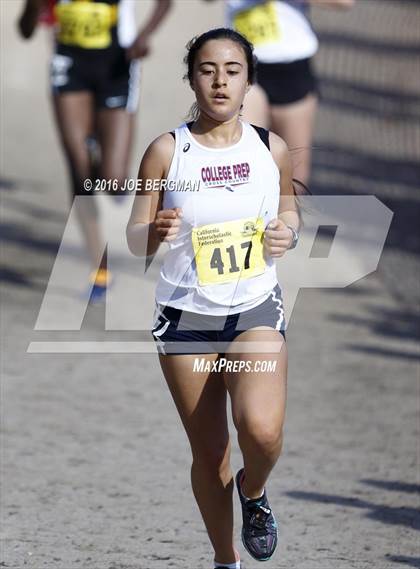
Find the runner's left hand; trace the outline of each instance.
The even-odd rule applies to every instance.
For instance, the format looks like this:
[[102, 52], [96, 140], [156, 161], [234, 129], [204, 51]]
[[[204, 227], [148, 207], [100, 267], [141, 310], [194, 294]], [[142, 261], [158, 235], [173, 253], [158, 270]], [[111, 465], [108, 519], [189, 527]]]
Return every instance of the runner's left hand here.
[[292, 232], [282, 220], [277, 218], [270, 221], [264, 233], [264, 250], [265, 254], [274, 258], [283, 256], [286, 251], [288, 250], [292, 243], [293, 237]]

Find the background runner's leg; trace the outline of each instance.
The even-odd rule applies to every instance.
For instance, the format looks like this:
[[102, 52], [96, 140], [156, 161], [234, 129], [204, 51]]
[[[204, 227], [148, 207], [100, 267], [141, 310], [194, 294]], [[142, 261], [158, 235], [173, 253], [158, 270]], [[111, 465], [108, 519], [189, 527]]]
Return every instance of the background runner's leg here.
[[301, 100], [291, 104], [285, 105], [275, 105], [271, 106], [271, 129], [285, 140], [288, 146], [291, 155], [293, 167], [293, 176], [307, 185], [310, 175], [313, 133], [314, 123], [317, 106], [317, 97], [313, 94], [309, 94]]
[[100, 177], [109, 180], [118, 180], [118, 187], [123, 186], [128, 173], [128, 167], [134, 127], [135, 115], [129, 113], [124, 109], [100, 109], [97, 113], [97, 129], [98, 139], [100, 143], [102, 156], [100, 170]]
[[[92, 168], [86, 139], [94, 132], [94, 120], [95, 116], [93, 95], [88, 91], [59, 94], [54, 94], [53, 99], [56, 121], [67, 161], [71, 177], [73, 195], [86, 195], [83, 185], [84, 180], [92, 177]], [[105, 262], [103, 255], [104, 246], [98, 222], [98, 215], [94, 197], [77, 200], [77, 212], [83, 235], [85, 239], [90, 259], [93, 267], [103, 266]]]
[[242, 371], [235, 373], [225, 373], [225, 381], [231, 399], [233, 420], [238, 433], [238, 441], [243, 455], [245, 471], [245, 479], [242, 488], [245, 495], [250, 498], [255, 498], [261, 495], [267, 479], [281, 452], [283, 438], [282, 431], [285, 416], [286, 394], [287, 360], [287, 348], [282, 336], [275, 330], [261, 327], [261, 329], [252, 329], [242, 333], [232, 342], [237, 350], [239, 342], [272, 342], [279, 345], [276, 353], [266, 354], [233, 352], [225, 354], [231, 360], [242, 360], [249, 361], [253, 369], [256, 361], [276, 361], [275, 371], [257, 372]]
[[203, 358], [207, 361], [217, 361], [218, 354], [198, 355], [182, 355], [160, 356], [161, 367], [190, 442], [193, 459], [191, 470], [191, 479], [193, 491], [214, 549], [216, 561], [223, 563], [233, 563], [236, 557], [233, 542], [233, 506], [232, 502], [233, 480], [230, 464], [230, 445], [226, 409], [226, 388], [221, 373], [193, 372], [194, 359]]

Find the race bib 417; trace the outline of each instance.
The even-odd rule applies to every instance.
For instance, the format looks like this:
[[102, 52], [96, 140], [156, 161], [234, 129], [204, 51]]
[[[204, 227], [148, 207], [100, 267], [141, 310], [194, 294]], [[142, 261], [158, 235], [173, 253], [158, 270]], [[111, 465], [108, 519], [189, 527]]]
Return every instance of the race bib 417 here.
[[264, 226], [263, 219], [254, 217], [193, 228], [192, 235], [192, 241], [195, 257], [199, 285], [205, 285], [223, 283], [240, 279], [245, 279], [264, 273], [266, 265], [263, 254], [263, 242]]

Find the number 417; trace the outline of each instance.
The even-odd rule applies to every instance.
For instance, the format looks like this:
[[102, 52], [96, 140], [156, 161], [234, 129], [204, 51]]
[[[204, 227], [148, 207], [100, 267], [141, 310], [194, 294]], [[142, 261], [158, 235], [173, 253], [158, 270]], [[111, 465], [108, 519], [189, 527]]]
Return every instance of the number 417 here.
[[[219, 275], [224, 274], [224, 264], [222, 258], [221, 251], [222, 250], [218, 247], [214, 249], [210, 262], [210, 267], [213, 269], [217, 269]], [[229, 255], [230, 262], [229, 273], [239, 272], [240, 268], [237, 263], [235, 251], [235, 247], [236, 246], [232, 245], [225, 250]], [[245, 270], [250, 268], [250, 256], [252, 248], [252, 241], [247, 241], [240, 244], [241, 249], [247, 249], [244, 261], [244, 268]]]

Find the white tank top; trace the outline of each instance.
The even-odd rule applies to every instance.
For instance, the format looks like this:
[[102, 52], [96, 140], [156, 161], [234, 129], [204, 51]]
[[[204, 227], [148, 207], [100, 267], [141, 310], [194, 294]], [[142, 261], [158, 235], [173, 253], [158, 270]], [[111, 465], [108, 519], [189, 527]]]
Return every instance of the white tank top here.
[[156, 291], [157, 303], [196, 313], [219, 315], [242, 312], [251, 308], [266, 300], [277, 281], [275, 264], [272, 259], [264, 260], [262, 253], [262, 238], [264, 229], [271, 220], [277, 218], [280, 193], [280, 174], [269, 150], [253, 127], [247, 123], [242, 122], [242, 136], [235, 145], [225, 148], [209, 148], [197, 142], [185, 123], [175, 130], [175, 150], [166, 182], [167, 186], [163, 198], [163, 209], [179, 207], [183, 210], [182, 223], [177, 238], [168, 244], [169, 248], [164, 258]]
[[306, 16], [308, 4], [301, 0], [289, 0], [285, 1], [275, 0], [226, 0], [226, 17], [228, 26], [243, 34], [254, 46], [255, 54], [260, 62], [267, 63], [287, 63], [311, 57], [315, 54], [318, 48], [318, 41]]

